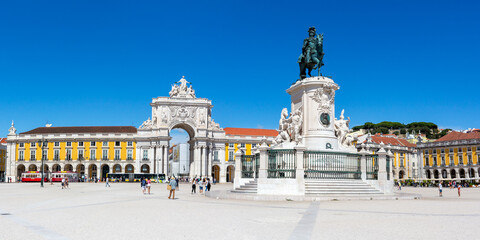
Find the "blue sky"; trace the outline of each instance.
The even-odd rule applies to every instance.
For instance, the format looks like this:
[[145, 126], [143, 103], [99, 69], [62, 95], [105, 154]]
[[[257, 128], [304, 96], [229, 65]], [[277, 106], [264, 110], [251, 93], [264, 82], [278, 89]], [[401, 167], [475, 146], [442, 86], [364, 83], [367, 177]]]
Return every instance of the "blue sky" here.
[[5, 136], [13, 118], [20, 133], [50, 123], [56, 126], [140, 125], [152, 113], [149, 104], [153, 97], [168, 95], [171, 84], [185, 75], [196, 91], [197, 96], [211, 99], [213, 103], [213, 118], [224, 127], [276, 128], [282, 107], [290, 107], [290, 97], [285, 91], [298, 77], [297, 59], [308, 28], [314, 26], [324, 34], [325, 65], [321, 72], [332, 77], [341, 86], [336, 96], [336, 115], [345, 107], [345, 115], [351, 117], [353, 126], [366, 122], [395, 121], [406, 123], [417, 121], [435, 122], [441, 127], [460, 129], [480, 126], [479, 88], [480, 24], [480, 4], [473, 1], [259, 1], [128, 1], [3, 1], [0, 5], [0, 82], [3, 90], [0, 96], [0, 124]]

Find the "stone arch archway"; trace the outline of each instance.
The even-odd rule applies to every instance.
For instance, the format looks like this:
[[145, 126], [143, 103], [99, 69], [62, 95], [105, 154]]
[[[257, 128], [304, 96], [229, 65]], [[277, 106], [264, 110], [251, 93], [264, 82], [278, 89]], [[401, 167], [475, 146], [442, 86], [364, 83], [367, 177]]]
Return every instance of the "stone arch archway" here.
[[470, 168], [469, 171], [469, 178], [475, 178], [475, 170], [472, 168]]
[[141, 167], [141, 173], [150, 173], [150, 166], [147, 164], [143, 164]]
[[218, 165], [214, 165], [212, 168], [212, 176], [215, 180], [217, 182], [221, 181], [220, 180], [220, 167]]
[[459, 170], [459, 178], [464, 179], [466, 178], [466, 173], [464, 169], [463, 168]]
[[110, 168], [108, 164], [103, 164], [101, 167], [101, 177], [102, 181], [107, 178], [107, 174], [110, 173]]
[[114, 172], [112, 173], [122, 173], [122, 168], [120, 164], [115, 164], [113, 167], [112, 171]]
[[443, 169], [442, 172], [442, 178], [446, 179], [448, 175], [447, 170]]
[[80, 179], [85, 175], [85, 166], [82, 164], [78, 164], [76, 167], [76, 171]]
[[52, 172], [60, 172], [61, 170], [61, 166], [58, 164], [54, 164], [52, 167]]
[[452, 179], [453, 179], [457, 178], [456, 170], [454, 169], [453, 168], [450, 172], [450, 175]]
[[400, 170], [399, 173], [399, 178], [400, 180], [404, 179], [405, 175], [405, 172], [402, 170]]
[[64, 171], [68, 171], [73, 172], [73, 166], [70, 164], [66, 164], [64, 167]]
[[434, 171], [434, 177], [435, 179], [439, 179], [440, 175], [438, 170], [436, 168]]
[[21, 164], [20, 163], [17, 167], [17, 177], [21, 177], [21, 175], [24, 171], [25, 172], [26, 169], [25, 165]]
[[125, 167], [125, 173], [134, 173], [134, 166], [131, 164], [127, 164]]
[[35, 164], [30, 164], [32, 165], [29, 165], [28, 171], [37, 171], [38, 168], [37, 167]]
[[94, 164], [90, 164], [88, 168], [88, 178], [96, 178], [97, 176], [97, 166]]
[[226, 181], [229, 182], [233, 182], [233, 180], [235, 176], [235, 167], [233, 165], [229, 165], [227, 168], [226, 177]]

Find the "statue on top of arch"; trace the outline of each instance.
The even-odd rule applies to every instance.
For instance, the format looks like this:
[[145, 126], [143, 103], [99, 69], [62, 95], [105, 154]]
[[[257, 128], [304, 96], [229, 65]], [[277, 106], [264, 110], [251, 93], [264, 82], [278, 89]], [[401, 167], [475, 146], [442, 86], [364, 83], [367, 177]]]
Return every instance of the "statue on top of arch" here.
[[171, 97], [175, 97], [192, 98], [196, 98], [195, 94], [195, 90], [193, 90], [192, 85], [191, 85], [187, 87], [187, 83], [192, 84], [189, 82], [182, 76], [182, 78], [177, 82], [175, 82], [180, 84], [178, 85], [176, 84], [172, 85], [172, 88], [168, 95]]

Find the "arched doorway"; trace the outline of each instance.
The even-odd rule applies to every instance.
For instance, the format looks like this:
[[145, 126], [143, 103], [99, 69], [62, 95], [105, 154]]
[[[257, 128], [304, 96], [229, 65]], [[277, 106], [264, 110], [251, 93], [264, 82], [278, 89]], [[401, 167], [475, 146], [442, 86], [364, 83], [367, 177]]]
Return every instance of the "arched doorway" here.
[[82, 176], [85, 176], [85, 166], [82, 164], [78, 164], [76, 168], [77, 173], [80, 180], [83, 180], [84, 177]]
[[91, 164], [89, 167], [89, 173], [88, 177], [91, 178], [97, 178], [97, 166], [95, 164]]
[[401, 170], [399, 172], [399, 179], [404, 179], [404, 172], [405, 171]]
[[107, 164], [103, 164], [105, 165], [102, 165], [101, 170], [102, 171], [101, 174], [101, 178], [102, 180], [106, 178], [108, 173], [110, 172], [110, 169], [108, 165]]
[[220, 180], [220, 167], [218, 165], [214, 165], [212, 169], [212, 176], [215, 180], [215, 182], [219, 182]]
[[25, 172], [25, 166], [22, 164], [21, 164], [17, 166], [17, 177], [20, 178], [22, 173]]
[[450, 172], [451, 178], [454, 179], [457, 177], [456, 174], [456, 172], [453, 168]]
[[70, 164], [66, 164], [64, 167], [64, 171], [68, 171], [73, 172], [73, 166]]
[[226, 178], [227, 182], [233, 182], [233, 180], [235, 176], [234, 177], [235, 173], [235, 169], [234, 166], [231, 165], [227, 167], [227, 171]]
[[465, 179], [465, 170], [464, 169], [460, 169], [459, 172], [459, 178], [464, 179]]
[[[188, 124], [184, 123], [177, 123], [179, 122], [173, 124], [169, 131], [169, 135], [171, 138], [168, 149], [169, 153], [168, 161], [168, 175], [179, 176], [193, 176], [198, 174], [192, 174], [191, 171], [195, 171], [194, 169], [195, 167], [193, 163], [194, 146], [197, 145], [192, 139], [193, 139], [195, 135], [195, 131], [193, 127]], [[200, 168], [204, 174], [199, 175], [205, 175], [205, 169], [208, 165], [208, 162], [206, 165], [205, 159], [201, 159], [203, 164]], [[204, 149], [200, 149], [200, 151], [204, 151]]]
[[[44, 173], [48, 173], [49, 172], [49, 168], [47, 164], [43, 164]], [[41, 171], [41, 166], [40, 169]]]
[[60, 172], [61, 170], [61, 166], [58, 164], [54, 164], [52, 167], [52, 172]]
[[442, 176], [445, 180], [446, 179], [448, 174], [447, 175], [447, 170], [443, 169], [442, 172]]
[[117, 164], [113, 166], [113, 173], [121, 173], [122, 172], [122, 168], [120, 164]]
[[134, 166], [130, 164], [127, 164], [125, 168], [125, 173], [134, 173]]
[[431, 174], [430, 170], [426, 170], [425, 174], [426, 172], [426, 177], [427, 179], [431, 179]]
[[438, 170], [434, 170], [434, 177], [435, 179], [439, 179], [439, 171]]
[[472, 168], [470, 168], [469, 171], [469, 178], [475, 178], [475, 170]]
[[28, 170], [31, 171], [37, 171], [37, 166], [33, 164], [30, 165]]
[[141, 167], [141, 173], [150, 173], [150, 169], [149, 165], [145, 164], [144, 163]]

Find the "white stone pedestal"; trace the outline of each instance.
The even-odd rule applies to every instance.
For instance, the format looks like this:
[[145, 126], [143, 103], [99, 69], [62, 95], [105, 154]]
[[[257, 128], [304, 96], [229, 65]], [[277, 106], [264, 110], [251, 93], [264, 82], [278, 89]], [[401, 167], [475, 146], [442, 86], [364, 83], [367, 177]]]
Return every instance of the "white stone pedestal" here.
[[287, 91], [291, 96], [291, 110], [294, 112], [301, 108], [303, 113], [303, 138], [302, 140], [306, 150], [339, 151], [340, 147], [336, 136], [334, 127], [335, 117], [335, 105], [334, 101], [335, 97], [335, 91], [339, 89], [339, 87], [332, 79], [321, 76], [306, 78], [293, 84]]

